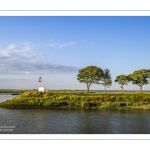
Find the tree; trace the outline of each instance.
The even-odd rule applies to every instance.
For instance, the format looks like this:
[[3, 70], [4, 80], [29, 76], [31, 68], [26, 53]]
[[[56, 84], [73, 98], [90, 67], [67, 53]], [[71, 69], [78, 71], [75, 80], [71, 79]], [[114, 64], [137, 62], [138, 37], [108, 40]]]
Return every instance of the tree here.
[[80, 70], [79, 71], [79, 72], [77, 76], [77, 80], [81, 83], [85, 83], [87, 86], [87, 94], [89, 91], [89, 87], [90, 89], [91, 84], [98, 84], [98, 83], [101, 79], [101, 78], [103, 71], [102, 69], [96, 66], [88, 66]]
[[106, 88], [107, 86], [111, 86], [112, 83], [110, 70], [106, 69], [103, 70], [103, 72], [101, 80], [103, 82], [99, 84], [102, 84], [104, 87], [104, 92], [106, 95]]
[[150, 76], [150, 70], [148, 69], [140, 69], [142, 70], [135, 71], [131, 74], [129, 76], [131, 82], [132, 80], [132, 84], [136, 84], [140, 87], [140, 91], [142, 94], [142, 89], [143, 85], [149, 84], [148, 78], [149, 80]]
[[123, 87], [125, 84], [126, 86], [129, 81], [130, 81], [128, 76], [124, 75], [119, 75], [121, 76], [117, 76], [115, 80], [115, 82], [117, 82], [122, 85], [120, 86], [122, 89], [122, 94], [124, 91]]

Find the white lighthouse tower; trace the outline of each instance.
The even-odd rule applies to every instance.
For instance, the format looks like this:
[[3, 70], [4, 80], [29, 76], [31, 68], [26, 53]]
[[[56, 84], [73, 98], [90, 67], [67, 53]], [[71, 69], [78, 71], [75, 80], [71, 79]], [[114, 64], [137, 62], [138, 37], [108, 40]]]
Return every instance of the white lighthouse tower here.
[[44, 92], [44, 87], [41, 86], [42, 78], [42, 74], [40, 78], [39, 76], [38, 83], [39, 81], [39, 87], [38, 91], [40, 92]]

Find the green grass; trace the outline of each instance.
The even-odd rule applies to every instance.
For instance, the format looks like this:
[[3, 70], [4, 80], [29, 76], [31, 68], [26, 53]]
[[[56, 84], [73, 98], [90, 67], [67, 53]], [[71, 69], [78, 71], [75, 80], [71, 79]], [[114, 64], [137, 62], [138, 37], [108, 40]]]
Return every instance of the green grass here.
[[[0, 93], [15, 93], [13, 94], [18, 93], [23, 93], [28, 91], [32, 91], [30, 92], [35, 91], [35, 90], [25, 90], [11, 89], [0, 89]], [[36, 91], [37, 91], [38, 90], [36, 90]]]
[[4, 102], [0, 103], [0, 107], [9, 108], [57, 108], [74, 108], [101, 109], [137, 109], [150, 110], [150, 94], [148, 93], [138, 94], [140, 93], [135, 94], [131, 93], [127, 94], [108, 94], [88, 93], [88, 94], [82, 91], [83, 92], [76, 92], [72, 91], [68, 92], [61, 91], [45, 92], [28, 91], [21, 94], [11, 100], [8, 100]]

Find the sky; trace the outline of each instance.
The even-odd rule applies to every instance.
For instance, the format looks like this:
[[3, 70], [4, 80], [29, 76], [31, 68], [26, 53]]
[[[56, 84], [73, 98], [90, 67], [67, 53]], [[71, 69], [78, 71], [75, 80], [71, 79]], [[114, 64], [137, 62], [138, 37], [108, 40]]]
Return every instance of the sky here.
[[[9, 16], [0, 16], [0, 89], [38, 89], [39, 86], [44, 86], [47, 89], [51, 89], [82, 90], [86, 90], [86, 84], [80, 83], [77, 79], [77, 75], [80, 69], [89, 66], [97, 66], [103, 69], [109, 68], [111, 74], [113, 83], [108, 90], [121, 90], [119, 83], [114, 83], [116, 77], [122, 74], [127, 75], [132, 73], [137, 70], [144, 69], [150, 69], [149, 65], [150, 51], [150, 17], [148, 16], [96, 16]], [[124, 86], [124, 90], [139, 90], [139, 86], [130, 84]], [[103, 90], [103, 86], [92, 84], [90, 88], [92, 90]], [[143, 86], [143, 90], [150, 90], [150, 84]], [[42, 80], [41, 85], [39, 84], [38, 79], [41, 75], [42, 73]]]

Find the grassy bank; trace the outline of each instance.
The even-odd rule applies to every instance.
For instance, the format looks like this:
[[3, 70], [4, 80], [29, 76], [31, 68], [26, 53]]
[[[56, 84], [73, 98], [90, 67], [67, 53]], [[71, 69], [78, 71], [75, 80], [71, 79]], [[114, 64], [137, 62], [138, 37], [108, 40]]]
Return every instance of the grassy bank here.
[[[28, 91], [35, 91], [36, 90], [0, 89], [0, 93], [14, 93], [15, 94], [15, 93], [23, 93]], [[37, 90], [36, 91], [37, 91]]]
[[11, 100], [8, 100], [4, 102], [0, 103], [0, 107], [9, 108], [59, 108], [78, 108], [97, 109], [137, 109], [150, 110], [150, 94], [100, 94], [96, 94], [88, 93], [90, 94], [82, 93], [75, 93], [55, 92], [25, 92], [16, 97]]

